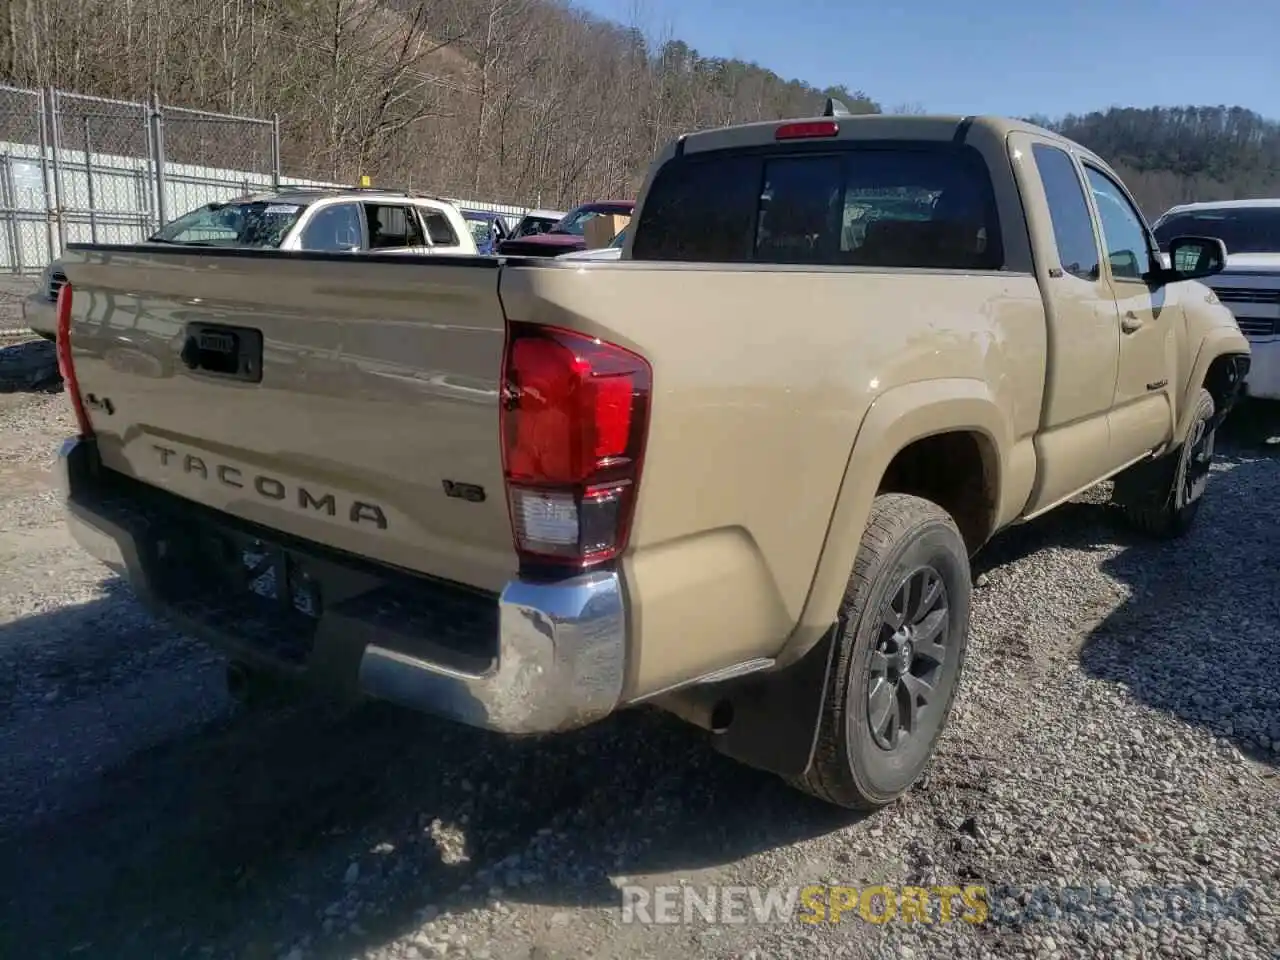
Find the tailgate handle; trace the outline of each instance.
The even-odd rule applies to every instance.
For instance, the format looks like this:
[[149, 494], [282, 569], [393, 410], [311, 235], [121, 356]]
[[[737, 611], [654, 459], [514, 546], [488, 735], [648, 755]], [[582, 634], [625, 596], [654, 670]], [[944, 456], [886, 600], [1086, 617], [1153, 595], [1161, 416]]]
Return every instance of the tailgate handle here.
[[183, 364], [194, 373], [218, 378], [257, 383], [262, 379], [262, 333], [257, 329], [202, 323], [192, 323], [187, 326], [180, 354]]

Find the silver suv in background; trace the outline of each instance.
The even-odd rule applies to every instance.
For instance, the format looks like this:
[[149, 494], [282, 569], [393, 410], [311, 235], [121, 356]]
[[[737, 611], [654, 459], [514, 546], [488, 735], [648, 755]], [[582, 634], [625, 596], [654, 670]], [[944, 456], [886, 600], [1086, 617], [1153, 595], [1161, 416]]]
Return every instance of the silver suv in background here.
[[1201, 281], [1210, 287], [1221, 302], [1231, 310], [1252, 348], [1252, 363], [1244, 383], [1248, 396], [1280, 401], [1280, 198], [1189, 203], [1171, 208], [1156, 221], [1152, 230], [1163, 254], [1168, 254], [1168, 241], [1179, 236], [1209, 236], [1223, 241], [1227, 251], [1226, 269]]
[[[168, 223], [144, 242], [150, 244], [231, 247], [301, 251], [478, 255], [474, 236], [457, 207], [450, 201], [403, 192], [370, 189], [292, 188], [275, 193], [266, 193], [204, 205]], [[23, 303], [25, 323], [33, 332], [52, 340], [56, 330], [55, 306], [58, 292], [65, 279], [59, 260], [48, 266], [38, 289]]]

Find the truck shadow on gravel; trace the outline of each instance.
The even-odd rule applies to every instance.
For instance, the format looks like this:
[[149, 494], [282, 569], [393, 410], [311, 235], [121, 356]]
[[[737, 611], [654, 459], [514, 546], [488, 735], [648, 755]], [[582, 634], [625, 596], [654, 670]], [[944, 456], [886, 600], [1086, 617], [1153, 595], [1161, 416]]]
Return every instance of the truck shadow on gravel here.
[[1092, 677], [1124, 685], [1139, 701], [1225, 739], [1254, 761], [1280, 768], [1280, 593], [1275, 589], [1280, 560], [1280, 405], [1250, 402], [1233, 414], [1220, 433], [1216, 468], [1193, 532], [1185, 539], [1160, 544], [1133, 533], [1103, 495], [1095, 492], [999, 536], [974, 560], [975, 579], [1048, 546], [1087, 550], [1127, 548], [1102, 562], [1099, 568], [1131, 591], [1131, 596], [1088, 633], [1078, 655], [1083, 670]]
[[[309, 957], [345, 956], [418, 929], [425, 909], [469, 913], [496, 900], [560, 908], [619, 905], [609, 874], [687, 875], [847, 826], [853, 817], [795, 794], [781, 782], [712, 754], [692, 729], [654, 711], [632, 710], [575, 734], [535, 740], [510, 740], [377, 704], [346, 706], [307, 697], [264, 708], [231, 710], [215, 686], [213, 710], [176, 695], [168, 709], [209, 715], [114, 760], [89, 748], [68, 780], [62, 757], [50, 761], [70, 802], [32, 814], [54, 787], [38, 782], [0, 822], [0, 858], [0, 956], [63, 957], [73, 950], [100, 957], [181, 956], [202, 946], [215, 946], [214, 956], [278, 958], [305, 938]], [[102, 647], [123, 650], [154, 629], [123, 586], [100, 600], [0, 627], [0, 645], [15, 630], [57, 633], [95, 623]], [[18, 711], [3, 734], [15, 743], [27, 732], [52, 745], [85, 734], [81, 726], [50, 732], [76, 705], [75, 696], [99, 698], [111, 692], [88, 686], [57, 708]], [[144, 702], [201, 671], [206, 687], [221, 668], [213, 651], [185, 640], [195, 667], [160, 662], [153, 671], [150, 691], [141, 677], [134, 699]], [[102, 721], [123, 729], [139, 718], [118, 711]]]
[[17, 392], [60, 392], [63, 386], [58, 367], [54, 342], [43, 338], [32, 338], [11, 342], [0, 336], [0, 393]]
[[1280, 767], [1280, 593], [1276, 590], [1280, 556], [1280, 445], [1271, 441], [1280, 436], [1280, 405], [1249, 404], [1225, 432], [1218, 459], [1226, 469], [1214, 473], [1194, 531], [1185, 540], [1124, 552], [1104, 563], [1102, 569], [1133, 592], [1130, 598], [1092, 631], [1079, 656], [1083, 668], [1090, 676], [1124, 685], [1139, 701], [1226, 740], [1246, 756], [1274, 768]]

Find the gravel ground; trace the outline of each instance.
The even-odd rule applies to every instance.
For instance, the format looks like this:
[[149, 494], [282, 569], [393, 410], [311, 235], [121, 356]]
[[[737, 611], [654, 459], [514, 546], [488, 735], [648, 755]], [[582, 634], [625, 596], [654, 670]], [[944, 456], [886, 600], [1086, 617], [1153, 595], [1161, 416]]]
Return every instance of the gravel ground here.
[[[0, 394], [0, 957], [378, 958], [791, 957], [1280, 957], [1280, 594], [1276, 590], [1280, 452], [1259, 440], [1280, 427], [1252, 417], [1224, 447], [1196, 533], [1182, 545], [1130, 541], [1105, 506], [1084, 500], [999, 538], [979, 560], [969, 665], [955, 715], [927, 780], [902, 803], [867, 819], [832, 810], [708, 751], [694, 732], [659, 714], [635, 710], [568, 737], [513, 742], [377, 705], [351, 709], [306, 700], [247, 712], [225, 699], [221, 656], [147, 618], [125, 587], [81, 554], [61, 527], [50, 473], [53, 445], [71, 426], [62, 395]], [[647, 925], [621, 923], [619, 884], [986, 884], [992, 901], [988, 923], [705, 924]], [[1192, 905], [1159, 899], [1180, 889]]]

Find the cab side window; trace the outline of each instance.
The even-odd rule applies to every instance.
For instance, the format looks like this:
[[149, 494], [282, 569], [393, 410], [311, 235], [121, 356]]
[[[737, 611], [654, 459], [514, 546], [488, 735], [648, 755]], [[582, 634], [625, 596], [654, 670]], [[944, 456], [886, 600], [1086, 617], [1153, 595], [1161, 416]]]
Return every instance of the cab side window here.
[[1067, 273], [1085, 280], [1096, 281], [1100, 278], [1100, 258], [1092, 220], [1083, 187], [1071, 157], [1064, 151], [1048, 144], [1038, 143], [1033, 145], [1032, 152], [1045, 192], [1062, 269]]
[[302, 233], [301, 246], [304, 251], [343, 252], [359, 248], [362, 238], [359, 212], [355, 204], [345, 203], [328, 206], [316, 211]]
[[1151, 249], [1147, 232], [1141, 217], [1134, 208], [1123, 191], [1110, 177], [1086, 163], [1085, 168], [1097, 208], [1113, 279], [1141, 281], [1153, 268]]
[[460, 241], [445, 215], [437, 211], [423, 209], [421, 212], [425, 220], [427, 232], [431, 239], [432, 244], [436, 246], [458, 246]]
[[425, 242], [421, 226], [412, 208], [400, 205], [367, 203], [365, 209], [371, 249], [394, 249], [424, 246]]

